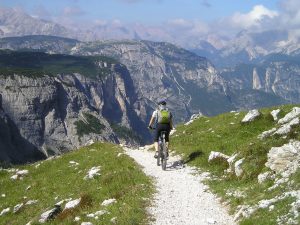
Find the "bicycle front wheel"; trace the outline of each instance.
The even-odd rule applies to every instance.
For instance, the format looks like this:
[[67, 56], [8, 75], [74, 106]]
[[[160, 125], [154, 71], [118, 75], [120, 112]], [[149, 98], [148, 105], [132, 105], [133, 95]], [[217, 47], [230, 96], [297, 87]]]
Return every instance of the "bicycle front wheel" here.
[[157, 166], [160, 166], [161, 154], [161, 150], [159, 149], [157, 156]]

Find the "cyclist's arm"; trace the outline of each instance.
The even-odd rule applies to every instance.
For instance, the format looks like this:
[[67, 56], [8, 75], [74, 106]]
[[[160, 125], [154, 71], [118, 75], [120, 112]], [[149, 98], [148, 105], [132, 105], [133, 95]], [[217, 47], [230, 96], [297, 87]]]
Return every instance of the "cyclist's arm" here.
[[154, 121], [154, 117], [152, 116], [149, 123], [149, 127], [151, 127], [153, 125]]

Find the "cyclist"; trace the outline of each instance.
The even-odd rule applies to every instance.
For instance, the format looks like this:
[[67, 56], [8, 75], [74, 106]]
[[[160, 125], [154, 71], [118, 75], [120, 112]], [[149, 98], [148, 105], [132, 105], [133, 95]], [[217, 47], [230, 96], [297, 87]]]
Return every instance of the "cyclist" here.
[[153, 113], [149, 123], [149, 128], [152, 129], [152, 125], [156, 124], [155, 129], [154, 143], [155, 147], [155, 156], [153, 157], [157, 158], [158, 154], [158, 143], [159, 137], [162, 131], [166, 131], [166, 137], [165, 135], [167, 152], [168, 152], [169, 142], [169, 134], [171, 130], [172, 128], [173, 130], [173, 117], [171, 112], [167, 109], [166, 104], [166, 100], [160, 100], [158, 103], [158, 107]]

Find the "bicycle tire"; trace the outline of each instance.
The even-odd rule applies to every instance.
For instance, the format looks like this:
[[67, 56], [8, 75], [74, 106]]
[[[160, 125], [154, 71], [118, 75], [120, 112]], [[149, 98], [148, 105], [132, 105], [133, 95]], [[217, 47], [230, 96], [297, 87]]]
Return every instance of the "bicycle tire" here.
[[157, 166], [160, 166], [161, 154], [161, 147], [159, 144], [159, 150], [157, 154]]
[[165, 139], [163, 139], [162, 146], [162, 170], [166, 170], [167, 160], [167, 153]]

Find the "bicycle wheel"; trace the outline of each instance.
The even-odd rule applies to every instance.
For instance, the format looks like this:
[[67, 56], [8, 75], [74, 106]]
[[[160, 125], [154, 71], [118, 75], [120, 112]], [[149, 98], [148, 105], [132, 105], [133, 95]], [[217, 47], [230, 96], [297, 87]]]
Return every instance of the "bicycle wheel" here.
[[167, 160], [167, 151], [165, 141], [164, 139], [162, 146], [162, 169], [165, 170], [166, 170]]
[[157, 166], [160, 166], [161, 154], [161, 146], [159, 143], [159, 150], [157, 156]]

